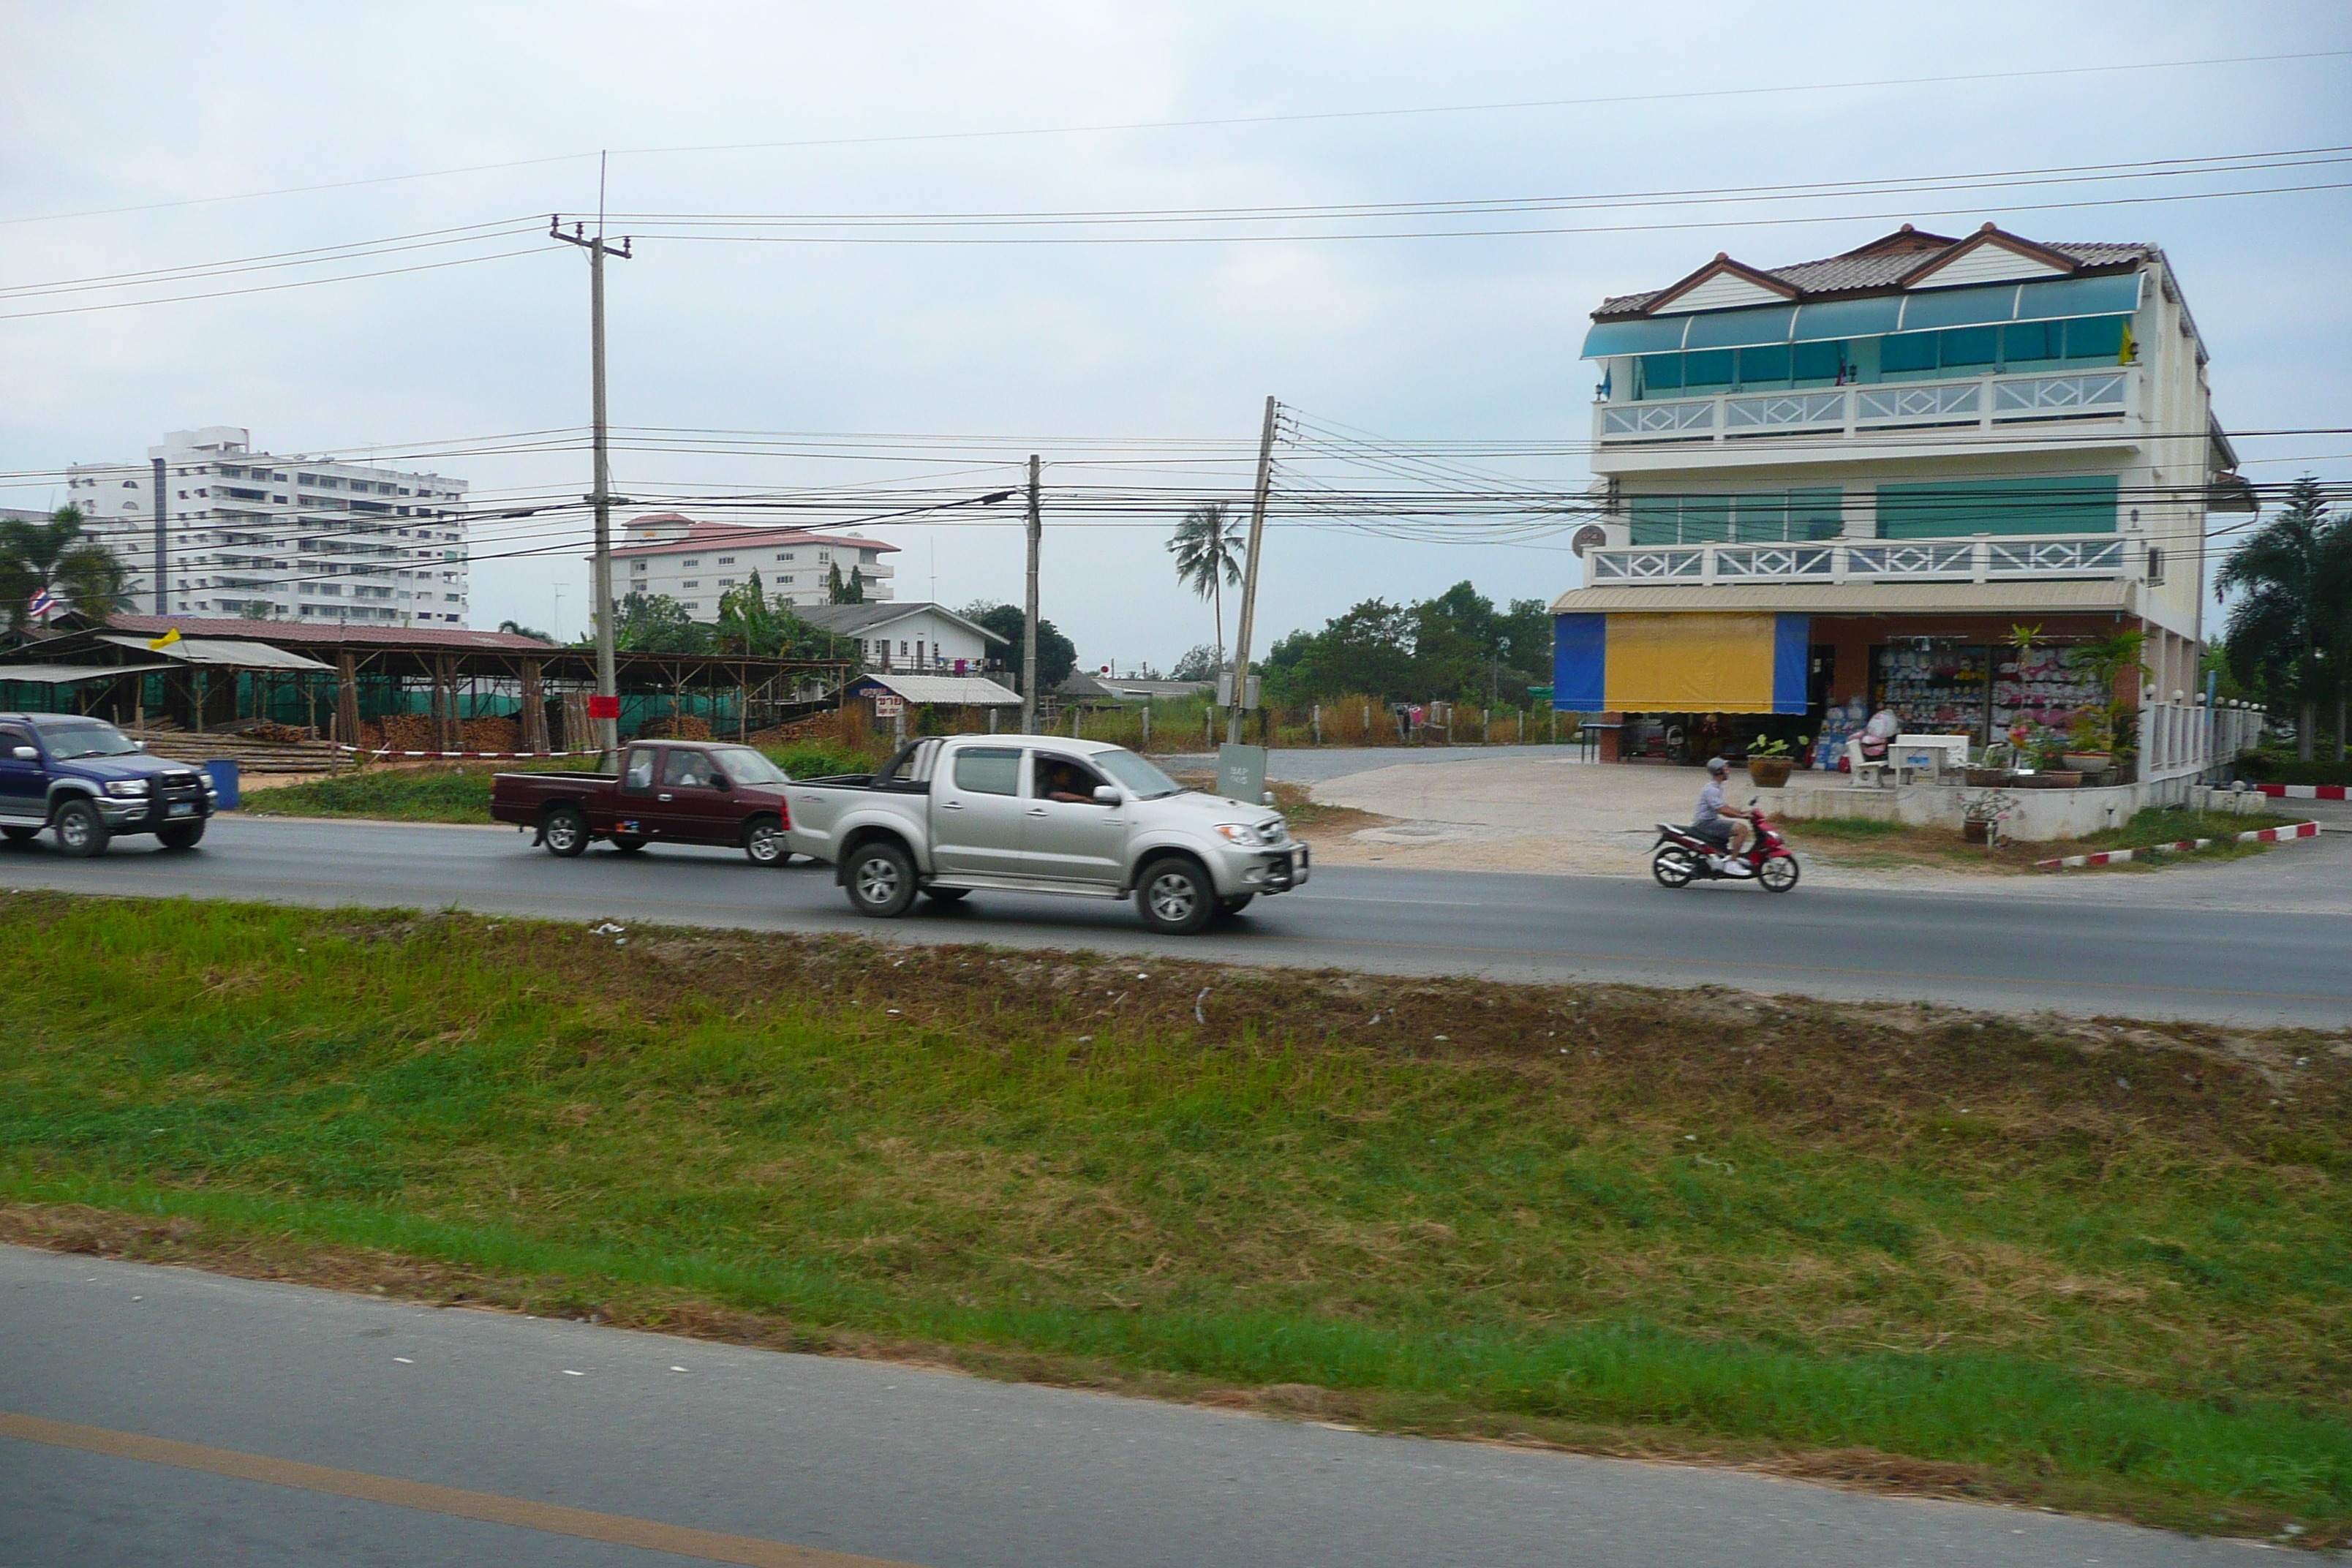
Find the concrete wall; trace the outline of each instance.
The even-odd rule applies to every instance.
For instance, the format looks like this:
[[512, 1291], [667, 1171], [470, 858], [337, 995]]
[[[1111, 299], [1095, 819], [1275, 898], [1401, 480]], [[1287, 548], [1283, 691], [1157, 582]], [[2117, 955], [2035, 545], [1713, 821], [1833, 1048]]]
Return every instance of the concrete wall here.
[[[2266, 810], [2266, 798], [2256, 793], [2211, 789], [2185, 780], [2075, 790], [2012, 789], [2006, 792], [2015, 803], [2002, 830], [2004, 837], [2032, 842], [2064, 840], [2122, 826], [2138, 810], [2152, 805], [2191, 805], [2212, 811], [2252, 814]], [[1961, 831], [1968, 804], [1989, 792], [1979, 788], [1921, 784], [1875, 788], [1798, 775], [1780, 790], [1749, 790], [1768, 816], [1793, 821], [1827, 818], [1857, 818]]]

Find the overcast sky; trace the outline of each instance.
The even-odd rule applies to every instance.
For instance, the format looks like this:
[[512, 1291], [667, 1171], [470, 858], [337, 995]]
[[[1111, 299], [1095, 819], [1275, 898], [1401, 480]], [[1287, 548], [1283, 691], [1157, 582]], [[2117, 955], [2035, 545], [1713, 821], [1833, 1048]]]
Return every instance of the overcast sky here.
[[[45, 475], [72, 462], [139, 458], [166, 428], [238, 424], [265, 449], [359, 457], [453, 443], [438, 468], [483, 498], [578, 497], [587, 487], [586, 267], [530, 226], [594, 210], [603, 147], [616, 233], [679, 231], [646, 216], [1103, 212], [1595, 196], [1967, 174], [2352, 145], [2352, 10], [2338, 3], [1904, 5], [42, 5], [0, 2], [0, 289], [486, 226], [464, 243], [118, 289], [0, 295], [0, 470]], [[1719, 250], [1761, 267], [1834, 254], [1909, 218], [1952, 234], [1989, 218], [2033, 238], [2156, 241], [2170, 253], [2210, 350], [2217, 414], [2239, 431], [2352, 426], [2352, 205], [2339, 188], [2183, 201], [2139, 197], [2352, 181], [2348, 163], [2214, 176], [1874, 195], [1626, 205], [1477, 217], [983, 228], [739, 229], [752, 240], [647, 237], [609, 270], [614, 424], [714, 433], [616, 451], [615, 488], [643, 497], [1001, 488], [1033, 449], [1046, 458], [1045, 611], [1095, 663], [1166, 662], [1211, 634], [1208, 609], [1173, 584], [1162, 545], [1171, 520], [1055, 508], [1091, 486], [1244, 491], [1263, 398], [1272, 393], [1315, 430], [1565, 446], [1558, 456], [1469, 461], [1463, 481], [1583, 489], [1592, 377], [1575, 354], [1601, 297], [1667, 283]], [[1496, 599], [1551, 595], [1577, 580], [1565, 539], [1427, 529], [1428, 540], [1286, 521], [1268, 533], [1260, 643], [1368, 597], [1414, 598], [1466, 577]], [[579, 512], [479, 528], [472, 617], [580, 632], [587, 572], [575, 553], [511, 554], [587, 538]], [[1019, 518], [1003, 509], [865, 529], [898, 544], [899, 597], [1020, 597]], [[2251, 478], [2352, 474], [2352, 436], [2248, 438]], [[1284, 484], [1389, 488], [1392, 472], [1312, 446], [1283, 449]], [[176, 302], [122, 303], [456, 261], [392, 275]], [[1402, 239], [1298, 237], [1464, 228], [1583, 231]], [[62, 505], [61, 479], [0, 489], [0, 505]], [[489, 437], [572, 431], [562, 451], [505, 451]], [[2018, 75], [2260, 56], [2268, 61]], [[980, 236], [1089, 244], [932, 243]]]

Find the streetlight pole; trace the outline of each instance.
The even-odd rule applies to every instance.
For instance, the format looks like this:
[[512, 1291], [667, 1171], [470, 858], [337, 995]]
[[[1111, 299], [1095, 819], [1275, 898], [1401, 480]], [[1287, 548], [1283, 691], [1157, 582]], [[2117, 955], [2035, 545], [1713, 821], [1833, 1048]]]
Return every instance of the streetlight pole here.
[[1038, 621], [1040, 611], [1039, 573], [1042, 529], [1040, 480], [1041, 458], [1034, 453], [1028, 462], [1026, 526], [1026, 570], [1022, 658], [1023, 662], [1021, 733], [1036, 734], [1037, 698]]

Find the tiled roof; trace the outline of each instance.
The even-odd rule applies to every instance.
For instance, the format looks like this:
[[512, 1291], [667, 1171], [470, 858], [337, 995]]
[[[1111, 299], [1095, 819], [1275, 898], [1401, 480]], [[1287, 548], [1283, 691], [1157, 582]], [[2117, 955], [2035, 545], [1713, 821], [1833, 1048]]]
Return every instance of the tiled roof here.
[[[1904, 277], [1918, 268], [1939, 247], [1930, 245], [1899, 249], [1882, 249], [1883, 241], [1833, 257], [1758, 270], [1798, 289], [1803, 298], [1896, 289]], [[2101, 268], [2126, 264], [2153, 257], [2156, 247], [2147, 244], [2095, 242], [2037, 242], [2045, 249], [2065, 255], [2085, 268]], [[1595, 319], [1638, 313], [1672, 285], [1642, 292], [1609, 298], [1593, 313]]]
[[117, 615], [107, 620], [110, 630], [153, 637], [176, 627], [184, 637], [244, 638], [268, 643], [431, 645], [455, 649], [496, 650], [543, 650], [558, 646], [520, 635], [453, 627], [404, 626], [323, 622]]
[[[644, 542], [617, 546], [611, 552], [615, 557], [668, 553], [680, 551], [736, 547], [756, 548], [774, 544], [835, 545], [896, 552], [899, 547], [875, 539], [815, 533], [803, 528], [765, 529], [728, 523], [692, 521], [687, 532]], [[631, 521], [630, 527], [654, 522], [689, 521], [678, 514], [657, 514]]]

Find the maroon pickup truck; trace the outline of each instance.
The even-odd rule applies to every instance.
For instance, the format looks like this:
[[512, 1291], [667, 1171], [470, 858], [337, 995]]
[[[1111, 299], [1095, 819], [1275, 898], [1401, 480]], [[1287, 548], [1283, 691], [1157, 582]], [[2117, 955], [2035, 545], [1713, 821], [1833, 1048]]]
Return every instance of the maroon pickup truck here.
[[636, 852], [656, 842], [737, 847], [757, 866], [782, 866], [791, 858], [785, 842], [787, 774], [764, 754], [747, 746], [646, 740], [625, 747], [618, 773], [500, 773], [494, 776], [491, 808], [494, 819], [537, 830], [535, 841], [558, 857], [576, 857], [600, 838], [624, 852]]

